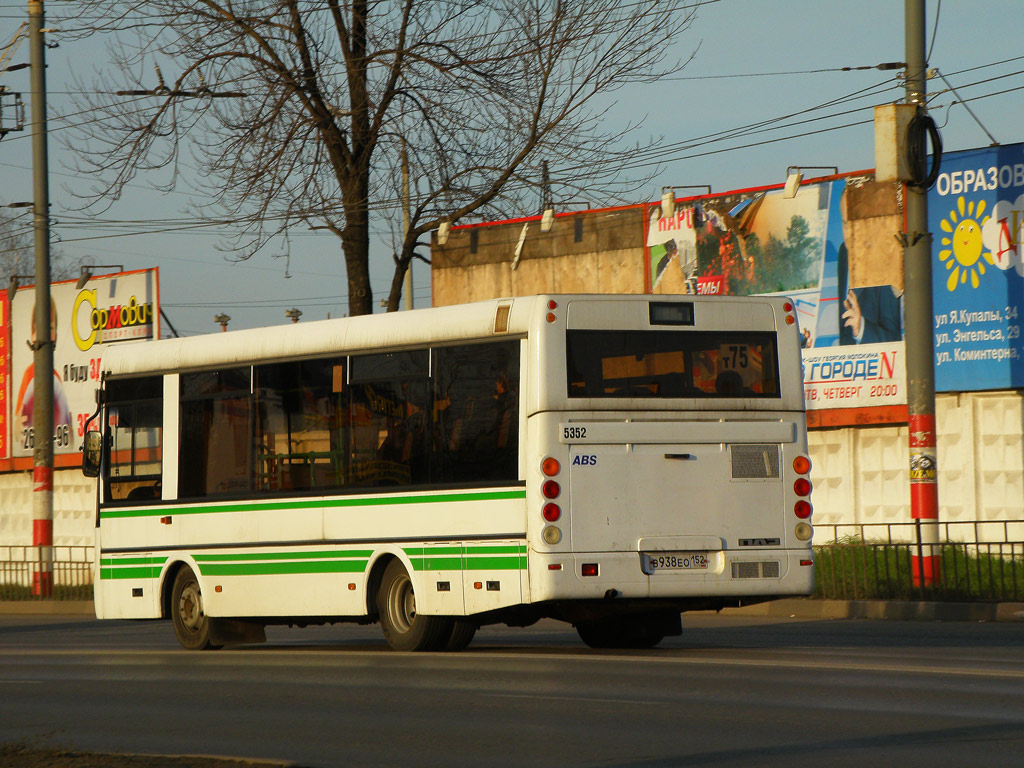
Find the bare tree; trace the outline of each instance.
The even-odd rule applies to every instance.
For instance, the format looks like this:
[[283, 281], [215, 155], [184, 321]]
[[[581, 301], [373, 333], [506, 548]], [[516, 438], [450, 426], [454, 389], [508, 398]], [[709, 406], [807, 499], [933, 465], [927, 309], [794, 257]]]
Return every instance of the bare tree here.
[[423, 237], [442, 222], [522, 213], [540, 185], [540, 160], [550, 162], [553, 187], [563, 199], [580, 195], [619, 200], [638, 183], [623, 172], [629, 156], [621, 141], [633, 126], [610, 130], [603, 118], [616, 90], [631, 83], [651, 82], [682, 67], [684, 57], [670, 55], [670, 47], [694, 19], [694, 0], [307, 0], [79, 0], [79, 18], [93, 20], [82, 32], [112, 31], [111, 72], [99, 72], [76, 106], [88, 117], [68, 139], [86, 170], [101, 181], [91, 192], [91, 204], [114, 201], [138, 173], [161, 170], [166, 189], [185, 179], [207, 202], [194, 208], [197, 216], [233, 222], [237, 236], [229, 243], [244, 259], [296, 226], [326, 229], [340, 238], [347, 273], [349, 312], [371, 313], [369, 254], [372, 221], [396, 222], [401, 219], [400, 158], [406, 153], [412, 185], [409, 232], [395, 246], [395, 271], [387, 307], [397, 309], [403, 277]]
[[[32, 225], [31, 210], [15, 216], [0, 209], [0, 287], [6, 286], [13, 276], [33, 277], [35, 273], [34, 236]], [[83, 260], [71, 260], [60, 251], [51, 246], [50, 253], [51, 280], [62, 280], [74, 276]]]

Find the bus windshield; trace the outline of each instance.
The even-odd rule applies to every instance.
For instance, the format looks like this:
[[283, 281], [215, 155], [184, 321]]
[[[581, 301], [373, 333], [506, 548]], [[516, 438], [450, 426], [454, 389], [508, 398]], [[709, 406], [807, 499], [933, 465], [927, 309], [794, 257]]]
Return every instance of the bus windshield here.
[[566, 330], [567, 352], [568, 396], [590, 398], [635, 397], [653, 398], [764, 397], [779, 398], [780, 394], [775, 334], [768, 332], [716, 332], [649, 330]]

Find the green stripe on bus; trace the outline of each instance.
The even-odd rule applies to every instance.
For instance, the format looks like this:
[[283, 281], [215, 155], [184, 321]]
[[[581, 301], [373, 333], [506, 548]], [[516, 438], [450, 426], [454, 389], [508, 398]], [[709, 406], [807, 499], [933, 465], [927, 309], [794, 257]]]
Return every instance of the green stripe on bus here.
[[518, 570], [527, 568], [527, 559], [524, 557], [473, 557], [475, 558], [464, 558], [464, 570], [470, 571], [481, 570]]
[[142, 566], [119, 568], [111, 568], [101, 567], [100, 572], [100, 580], [124, 579], [155, 578], [159, 576], [162, 567], [158, 565], [156, 566]]
[[440, 571], [443, 570], [462, 570], [462, 557], [425, 557], [421, 558], [417, 557], [411, 558], [410, 561], [415, 571], [432, 570]]
[[167, 559], [167, 557], [158, 557], [146, 556], [144, 557], [103, 558], [99, 561], [101, 566], [116, 566], [139, 565], [154, 565], [161, 566]]
[[200, 574], [206, 576], [235, 576], [334, 573], [362, 573], [366, 568], [367, 560], [331, 560], [280, 562], [232, 563], [207, 563], [199, 564]]
[[163, 505], [140, 508], [108, 508], [101, 510], [101, 518], [105, 519], [212, 513], [272, 511], [321, 508], [326, 509], [414, 504], [512, 500], [525, 499], [526, 493], [524, 489], [506, 491], [468, 492], [449, 494], [422, 494], [351, 499], [345, 498], [264, 502], [252, 502], [236, 504], [226, 503], [178, 507]]
[[368, 559], [372, 554], [373, 550], [347, 550], [345, 551], [282, 552], [252, 553], [199, 554], [193, 555], [193, 559], [198, 563], [210, 562], [276, 560], [342, 559], [349, 558], [357, 558]]

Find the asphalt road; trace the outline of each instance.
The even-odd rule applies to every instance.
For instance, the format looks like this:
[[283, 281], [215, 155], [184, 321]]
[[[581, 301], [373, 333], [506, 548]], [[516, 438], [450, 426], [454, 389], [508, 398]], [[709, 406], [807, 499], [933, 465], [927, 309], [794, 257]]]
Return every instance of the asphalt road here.
[[651, 651], [612, 652], [587, 650], [568, 626], [547, 621], [526, 629], [491, 628], [481, 631], [468, 651], [460, 654], [397, 654], [386, 650], [377, 627], [268, 628], [268, 644], [202, 653], [179, 651], [167, 622], [99, 622], [80, 616], [0, 616], [0, 743], [20, 740], [85, 750], [171, 754], [212, 754], [291, 761], [304, 766], [559, 766], [671, 767], [680, 766], [1020, 766], [1024, 751], [1024, 624], [784, 619], [684, 614], [684, 634]]

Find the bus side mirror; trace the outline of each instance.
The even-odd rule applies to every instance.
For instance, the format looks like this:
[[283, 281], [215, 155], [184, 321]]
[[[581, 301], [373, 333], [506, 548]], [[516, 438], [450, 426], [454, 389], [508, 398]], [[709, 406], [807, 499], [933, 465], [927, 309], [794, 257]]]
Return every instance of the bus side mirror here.
[[99, 473], [102, 451], [102, 436], [100, 431], [93, 430], [87, 432], [84, 438], [83, 449], [82, 472], [87, 477], [93, 478], [98, 477]]

